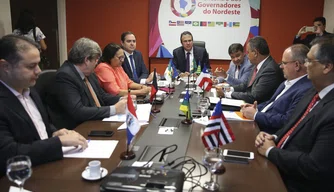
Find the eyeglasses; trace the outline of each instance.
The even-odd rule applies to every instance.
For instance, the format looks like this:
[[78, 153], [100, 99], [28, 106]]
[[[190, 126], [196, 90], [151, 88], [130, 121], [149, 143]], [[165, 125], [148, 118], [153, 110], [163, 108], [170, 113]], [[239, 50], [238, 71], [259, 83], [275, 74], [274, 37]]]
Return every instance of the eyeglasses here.
[[120, 61], [124, 61], [125, 57], [126, 56], [121, 56], [117, 57]]
[[280, 65], [284, 64], [285, 65], [289, 63], [292, 63], [297, 62], [295, 60], [293, 61], [286, 61], [288, 62], [280, 61], [282, 62], [278, 64]]
[[319, 60], [315, 59], [309, 59], [307, 58], [303, 61], [306, 63], [319, 62]]

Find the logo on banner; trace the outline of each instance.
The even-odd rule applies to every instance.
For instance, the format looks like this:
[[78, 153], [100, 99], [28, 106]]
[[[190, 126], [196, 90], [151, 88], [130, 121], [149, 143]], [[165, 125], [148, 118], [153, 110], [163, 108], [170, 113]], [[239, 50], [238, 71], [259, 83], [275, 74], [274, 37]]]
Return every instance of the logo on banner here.
[[[191, 15], [195, 10], [196, 6], [196, 0], [177, 0], [176, 3], [177, 1], [176, 5], [175, 4], [175, 0], [171, 0], [171, 10], [173, 13], [175, 15], [179, 17], [187, 17]], [[186, 10], [187, 6], [188, 7], [190, 6], [190, 9]], [[176, 7], [174, 6], [178, 6], [178, 10], [177, 11]], [[187, 4], [191, 3], [191, 5], [189, 5]], [[178, 11], [179, 10], [180, 10], [180, 12]]]

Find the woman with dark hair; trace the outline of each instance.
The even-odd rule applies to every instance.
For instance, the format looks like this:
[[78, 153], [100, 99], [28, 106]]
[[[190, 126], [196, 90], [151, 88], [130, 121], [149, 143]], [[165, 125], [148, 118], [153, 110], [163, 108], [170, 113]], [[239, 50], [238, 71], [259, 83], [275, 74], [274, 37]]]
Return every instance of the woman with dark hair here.
[[100, 62], [95, 69], [95, 72], [99, 80], [101, 87], [107, 92], [114, 95], [124, 96], [124, 95], [128, 94], [128, 90], [129, 88], [132, 95], [146, 95], [151, 92], [151, 88], [140, 84], [138, 84], [129, 79], [128, 75], [125, 72], [122, 67], [122, 64], [124, 60], [124, 52], [122, 48], [118, 45], [114, 43], [109, 43], [104, 49], [100, 58]]
[[41, 31], [39, 27], [36, 26], [35, 19], [33, 13], [27, 10], [22, 10], [24, 11], [21, 11], [19, 18], [16, 24], [15, 29], [13, 32], [13, 34], [18, 35], [25, 36], [31, 39], [32, 39], [39, 44], [39, 48], [43, 51], [47, 50], [47, 46], [45, 42], [45, 38], [46, 38], [42, 31]]

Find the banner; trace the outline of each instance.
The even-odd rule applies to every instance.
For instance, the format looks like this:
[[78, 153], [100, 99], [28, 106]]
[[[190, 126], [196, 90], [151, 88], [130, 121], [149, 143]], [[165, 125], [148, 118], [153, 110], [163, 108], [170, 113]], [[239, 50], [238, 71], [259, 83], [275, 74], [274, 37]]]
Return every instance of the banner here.
[[193, 35], [195, 41], [204, 41], [206, 44], [206, 48], [209, 54], [210, 59], [225, 59], [230, 60], [228, 53], [228, 47], [233, 43], [240, 43], [245, 45], [249, 38], [259, 35], [259, 22], [260, 0], [150, 0], [150, 7], [149, 40], [149, 57], [166, 58], [172, 58], [173, 50], [181, 45], [180, 38], [180, 34], [184, 31], [190, 31]]

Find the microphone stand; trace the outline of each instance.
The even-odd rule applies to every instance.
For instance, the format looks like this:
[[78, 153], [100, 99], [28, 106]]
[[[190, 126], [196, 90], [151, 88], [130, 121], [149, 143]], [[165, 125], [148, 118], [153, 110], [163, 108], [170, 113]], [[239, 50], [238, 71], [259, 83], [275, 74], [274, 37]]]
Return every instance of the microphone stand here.
[[160, 109], [157, 109], [156, 106], [156, 94], [155, 94], [153, 102], [152, 102], [154, 106], [154, 109], [151, 109], [151, 112], [154, 113], [159, 113], [160, 111]]

